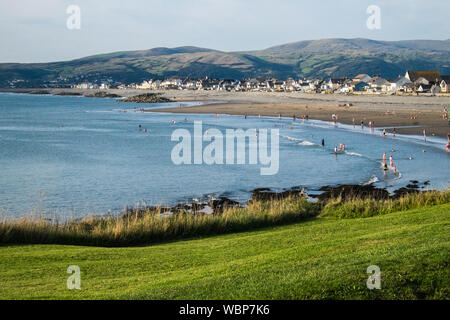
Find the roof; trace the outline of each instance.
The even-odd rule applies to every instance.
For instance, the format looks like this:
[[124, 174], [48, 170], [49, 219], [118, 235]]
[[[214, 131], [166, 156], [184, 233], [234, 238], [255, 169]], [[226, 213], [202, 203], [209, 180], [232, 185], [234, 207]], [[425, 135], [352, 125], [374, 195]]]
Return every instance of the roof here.
[[369, 77], [369, 78], [371, 77], [367, 74], [359, 74], [353, 79], [363, 79], [361, 78]]
[[408, 70], [407, 73], [409, 76], [409, 77], [412, 82], [416, 81], [418, 78], [422, 77], [428, 80], [429, 81], [435, 81], [440, 79], [440, 75], [439, 71], [422, 71]]

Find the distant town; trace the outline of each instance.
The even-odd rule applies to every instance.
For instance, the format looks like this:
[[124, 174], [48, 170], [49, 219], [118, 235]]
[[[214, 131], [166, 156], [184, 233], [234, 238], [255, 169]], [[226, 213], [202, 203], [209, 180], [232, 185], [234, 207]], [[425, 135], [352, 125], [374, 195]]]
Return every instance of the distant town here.
[[353, 78], [305, 79], [296, 79], [280, 80], [272, 78], [268, 79], [257, 78], [240, 80], [230, 79], [212, 79], [208, 78], [198, 79], [192, 79], [188, 78], [182, 79], [176, 77], [163, 80], [153, 79], [146, 80], [141, 83], [121, 84], [108, 82], [97, 83], [85, 82], [72, 86], [72, 88], [83, 89], [108, 89], [112, 88], [119, 89], [164, 90], [209, 90], [233, 92], [302, 92], [307, 93], [376, 94], [450, 94], [450, 75], [442, 75], [437, 71], [418, 71], [408, 70], [404, 75], [394, 79], [386, 79], [377, 75], [360, 74]]
[[[348, 77], [323, 79], [311, 78], [281, 80], [273, 78], [255, 78], [239, 80], [233, 79], [226, 79], [204, 78], [198, 79], [174, 77], [166, 79], [149, 79], [139, 83], [120, 83], [111, 79], [106, 79], [98, 81], [85, 81], [74, 84], [68, 83], [68, 79], [62, 79], [54, 80], [40, 86], [42, 88], [66, 88], [99, 90], [116, 89], [159, 90], [195, 90], [237, 92], [289, 92], [355, 94], [382, 94], [391, 95], [412, 94], [445, 95], [450, 94], [450, 75], [441, 75], [439, 71], [422, 71], [408, 70], [405, 74], [394, 79], [386, 79], [378, 75], [360, 74], [353, 78]], [[14, 80], [9, 82], [9, 88], [20, 88], [22, 80]]]

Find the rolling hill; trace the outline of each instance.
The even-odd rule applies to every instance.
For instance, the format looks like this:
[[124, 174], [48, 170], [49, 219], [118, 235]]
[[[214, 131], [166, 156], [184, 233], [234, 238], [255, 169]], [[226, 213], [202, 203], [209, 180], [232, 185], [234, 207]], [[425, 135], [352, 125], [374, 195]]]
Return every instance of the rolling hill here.
[[443, 74], [450, 74], [450, 40], [441, 41], [437, 40], [381, 41], [365, 39], [324, 39], [318, 40], [304, 41], [281, 45], [258, 51], [240, 52], [223, 52], [215, 50], [195, 47], [161, 48], [137, 51], [128, 51], [97, 55], [69, 61], [49, 63], [33, 63], [29, 64], [11, 63], [0, 64], [0, 87], [9, 87], [13, 80], [16, 87], [35, 87], [58, 83], [70, 84], [85, 81], [102, 81], [108, 79], [124, 83], [139, 82], [150, 78], [185, 77], [198, 78], [202, 77], [238, 79], [256, 77], [273, 77], [283, 79], [290, 77], [318, 77], [322, 78], [333, 77], [354, 76], [360, 73], [379, 74], [387, 78], [392, 78], [404, 73], [406, 69], [429, 69], [438, 70]]

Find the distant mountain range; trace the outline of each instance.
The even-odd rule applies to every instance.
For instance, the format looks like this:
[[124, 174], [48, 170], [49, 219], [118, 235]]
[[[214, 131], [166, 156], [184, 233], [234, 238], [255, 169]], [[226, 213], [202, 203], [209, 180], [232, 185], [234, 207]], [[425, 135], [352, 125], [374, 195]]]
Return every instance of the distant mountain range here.
[[201, 78], [205, 77], [235, 79], [259, 77], [274, 77], [280, 79], [310, 77], [352, 77], [361, 73], [376, 74], [386, 78], [394, 78], [405, 73], [406, 69], [419, 70], [437, 70], [442, 74], [450, 74], [450, 39], [444, 41], [432, 40], [386, 41], [359, 39], [330, 39], [303, 41], [277, 46], [258, 51], [236, 52], [225, 52], [209, 49], [193, 47], [165, 48], [155, 48], [150, 50], [117, 52], [92, 56], [65, 62], [20, 64], [21, 63], [0, 63], [0, 87], [9, 87], [13, 82], [16, 87], [34, 87], [58, 83], [77, 83], [85, 81], [104, 81], [108, 79], [123, 83], [139, 82], [152, 78], [182, 77]]

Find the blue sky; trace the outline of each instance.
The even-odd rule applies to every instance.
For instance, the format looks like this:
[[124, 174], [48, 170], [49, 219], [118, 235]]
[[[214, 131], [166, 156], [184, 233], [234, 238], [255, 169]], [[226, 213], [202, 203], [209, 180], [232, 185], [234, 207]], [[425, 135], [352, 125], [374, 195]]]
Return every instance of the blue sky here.
[[[0, 0], [0, 62], [39, 62], [67, 60], [99, 53], [127, 50], [147, 49], [160, 46], [171, 47], [191, 45], [229, 51], [261, 49], [275, 45], [303, 40], [327, 38], [351, 38], [360, 37], [381, 40], [433, 39], [442, 40], [450, 38], [450, 0], [425, 1], [421, 0], [324, 0], [317, 1], [289, 0], [124, 0]], [[66, 26], [67, 15], [66, 10], [69, 5], [78, 5], [81, 10], [81, 30], [69, 30]], [[381, 30], [369, 30], [365, 24], [369, 16], [366, 12], [368, 5], [378, 5], [381, 10]]]

